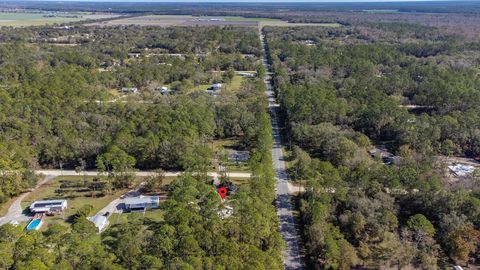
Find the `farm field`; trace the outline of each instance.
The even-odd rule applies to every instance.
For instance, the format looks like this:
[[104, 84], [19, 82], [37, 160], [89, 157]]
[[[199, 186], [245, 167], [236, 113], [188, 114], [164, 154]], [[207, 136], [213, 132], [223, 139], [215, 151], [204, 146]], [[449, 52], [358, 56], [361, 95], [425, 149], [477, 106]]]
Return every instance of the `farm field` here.
[[184, 26], [221, 25], [257, 26], [257, 21], [245, 20], [240, 19], [238, 20], [233, 20], [233, 17], [228, 17], [228, 20], [221, 17], [214, 17], [220, 20], [212, 20], [213, 18], [196, 17], [188, 15], [148, 15], [144, 16], [117, 19], [103, 22], [87, 24], [93, 26], [105, 26], [128, 25], [153, 26], [161, 26], [165, 27], [174, 26]]
[[286, 27], [291, 27], [296, 26], [300, 27], [301, 26], [310, 26], [329, 27], [341, 27], [342, 25], [338, 23], [293, 23], [285, 21], [277, 20], [273, 20], [269, 21], [268, 20], [264, 21], [260, 21], [259, 23], [261, 27], [266, 26]]
[[86, 25], [97, 26], [135, 25], [148, 26], [161, 26], [165, 27], [174, 26], [224, 26], [228, 25], [245, 26], [250, 26], [254, 27], [261, 26], [303, 26], [307, 25], [320, 26], [328, 26], [337, 27], [342, 25], [335, 23], [291, 23], [277, 19], [267, 18], [253, 18], [229, 16], [205, 16], [199, 17], [188, 15], [145, 15], [147, 16], [142, 16], [126, 18], [116, 19], [108, 21], [88, 24]]
[[0, 26], [10, 26], [19, 27], [34, 26], [52, 24], [57, 24], [87, 20], [92, 19], [101, 19], [117, 17], [119, 15], [107, 14], [81, 13], [63, 13], [54, 17], [45, 17], [53, 14], [47, 13], [40, 13], [18, 12], [0, 12]]

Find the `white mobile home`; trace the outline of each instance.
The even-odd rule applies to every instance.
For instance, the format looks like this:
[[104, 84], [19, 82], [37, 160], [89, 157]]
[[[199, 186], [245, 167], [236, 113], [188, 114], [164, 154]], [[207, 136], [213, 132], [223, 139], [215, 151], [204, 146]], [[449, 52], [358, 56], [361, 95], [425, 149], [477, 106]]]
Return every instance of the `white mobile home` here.
[[130, 88], [126, 87], [123, 87], [121, 90], [121, 92], [126, 93], [124, 94], [131, 93], [136, 93], [138, 92], [138, 88], [134, 87]]
[[65, 200], [41, 200], [39, 201], [35, 201], [31, 204], [29, 208], [30, 212], [35, 213], [44, 213], [63, 212], [67, 207], [67, 201]]
[[129, 197], [125, 198], [125, 209], [128, 211], [144, 211], [148, 209], [157, 208], [159, 207], [159, 196], [141, 196], [137, 197]]

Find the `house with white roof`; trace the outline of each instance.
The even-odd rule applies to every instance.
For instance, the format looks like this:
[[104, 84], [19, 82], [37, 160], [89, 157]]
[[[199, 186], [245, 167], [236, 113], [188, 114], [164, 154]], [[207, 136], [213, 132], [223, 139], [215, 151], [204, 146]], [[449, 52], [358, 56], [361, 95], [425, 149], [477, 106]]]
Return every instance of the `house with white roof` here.
[[473, 173], [475, 169], [473, 166], [462, 164], [454, 164], [456, 165], [448, 166], [448, 168], [457, 176], [465, 176], [469, 175]]
[[223, 85], [220, 83], [217, 83], [213, 84], [205, 91], [210, 94], [215, 94], [219, 92], [220, 92], [221, 89]]
[[87, 219], [93, 223], [97, 229], [99, 233], [103, 231], [108, 225], [109, 223], [107, 217], [104, 215], [94, 215], [96, 216], [87, 217]]
[[46, 213], [63, 212], [67, 207], [67, 201], [65, 200], [38, 200], [40, 201], [35, 201], [30, 205], [29, 209], [31, 213]]
[[138, 92], [138, 88], [136, 87], [123, 87], [121, 90], [121, 92], [126, 93], [124, 94], [131, 93], [136, 93]]
[[128, 197], [124, 199], [125, 206], [125, 210], [130, 211], [144, 211], [148, 209], [157, 208], [159, 207], [160, 201], [159, 196], [140, 196], [136, 197]]

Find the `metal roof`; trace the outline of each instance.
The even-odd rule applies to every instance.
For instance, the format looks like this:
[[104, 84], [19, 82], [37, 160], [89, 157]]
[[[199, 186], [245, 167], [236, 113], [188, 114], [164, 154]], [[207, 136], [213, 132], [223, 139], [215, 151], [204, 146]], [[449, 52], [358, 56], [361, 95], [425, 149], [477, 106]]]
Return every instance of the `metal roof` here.
[[102, 215], [94, 215], [96, 216], [88, 217], [87, 218], [88, 220], [94, 223], [95, 227], [98, 228], [99, 231], [103, 230], [103, 229], [108, 223], [107, 217], [106, 217]]
[[150, 204], [158, 204], [159, 202], [159, 197], [157, 196], [141, 196], [137, 197], [129, 197], [125, 198], [125, 205], [131, 205]]

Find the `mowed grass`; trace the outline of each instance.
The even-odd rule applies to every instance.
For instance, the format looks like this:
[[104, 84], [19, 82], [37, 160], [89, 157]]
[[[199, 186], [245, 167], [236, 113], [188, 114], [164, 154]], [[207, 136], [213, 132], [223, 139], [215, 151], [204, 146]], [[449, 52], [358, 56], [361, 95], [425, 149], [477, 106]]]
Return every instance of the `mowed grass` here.
[[222, 19], [226, 21], [253, 22], [274, 22], [278, 21], [280, 22], [282, 20], [271, 18], [249, 17], [245, 17], [227, 16], [203, 16], [198, 18], [205, 19]]
[[[61, 186], [60, 180], [83, 182], [83, 176], [59, 176], [35, 190], [22, 201], [22, 207], [27, 208], [34, 200], [53, 199], [66, 199], [68, 202], [68, 206], [63, 216], [47, 217], [45, 222], [49, 224], [60, 221], [64, 222], [79, 209], [83, 206], [88, 204], [93, 206], [92, 214], [96, 213], [106, 206], [112, 201], [119, 197], [131, 189], [122, 189], [116, 190], [111, 193], [104, 196], [91, 197], [89, 192], [66, 192], [62, 194], [58, 194], [54, 191]], [[138, 185], [141, 181], [141, 176], [134, 179], [134, 185]], [[93, 180], [94, 176], [87, 176], [86, 179], [90, 182]]]
[[91, 19], [100, 19], [117, 17], [119, 15], [100, 14], [83, 13], [63, 14], [60, 15], [64, 16], [79, 16], [77, 17], [44, 17], [45, 15], [49, 15], [49, 13], [39, 13], [17, 12], [0, 12], [0, 26], [10, 26], [19, 27], [34, 26], [50, 24], [59, 24], [64, 23], [81, 21]]
[[244, 79], [244, 77], [237, 75], [235, 75], [227, 86], [229, 90], [234, 92], [240, 90], [242, 84]]
[[[238, 22], [238, 26], [255, 26], [259, 25], [260, 27], [267, 26], [311, 26], [334, 27], [340, 27], [342, 24], [334, 23], [292, 23], [278, 19], [257, 17], [251, 18], [247, 17], [225, 16], [202, 16], [200, 17], [188, 15], [147, 15], [135, 17], [114, 19], [98, 23], [93, 23], [89, 25], [140, 25], [147, 26], [154, 25], [167, 27], [170, 26], [176, 26], [181, 25], [186, 26], [190, 25], [192, 26], [199, 25], [203, 22], [207, 21], [210, 23], [204, 25], [222, 25], [222, 22], [226, 22], [230, 25], [235, 25], [235, 22]], [[218, 20], [210, 20], [212, 19], [220, 19]]]
[[[220, 154], [224, 152], [228, 152], [228, 150], [233, 151], [236, 147], [238, 145], [239, 141], [238, 139], [218, 139], [220, 140], [215, 140], [211, 142], [211, 146], [214, 152]], [[223, 162], [223, 165], [225, 165], [227, 170], [227, 172], [250, 172], [250, 168], [248, 162], [238, 162], [230, 160], [228, 160]], [[237, 179], [242, 182], [249, 179], [245, 179], [239, 178]], [[231, 179], [234, 180], [236, 179]]]
[[[110, 194], [104, 196], [90, 197], [88, 192], [79, 192], [67, 193], [62, 196], [57, 195], [54, 191], [60, 187], [60, 180], [75, 181], [84, 181], [83, 176], [60, 176], [52, 180], [46, 184], [35, 190], [22, 201], [22, 207], [27, 208], [34, 200], [51, 199], [67, 199], [68, 203], [68, 207], [63, 215], [49, 216], [46, 217], [42, 226], [41, 231], [47, 230], [49, 226], [59, 223], [65, 225], [70, 221], [69, 218], [79, 209], [83, 206], [88, 204], [94, 206], [91, 215], [95, 215], [97, 213], [111, 202], [140, 184], [144, 179], [144, 177], [136, 177], [132, 186], [132, 188], [116, 190]], [[146, 212], [144, 217], [156, 222], [163, 220], [163, 215], [160, 209], [156, 209]], [[164, 177], [162, 184], [164, 186], [169, 184], [177, 177]], [[95, 176], [86, 176], [87, 181], [92, 181]], [[117, 215], [112, 213], [112, 217], [108, 220], [112, 222], [113, 215]], [[125, 219], [130, 215], [130, 213], [126, 213]]]
[[148, 25], [169, 26], [178, 25], [195, 19], [195, 17], [188, 15], [145, 15], [147, 16], [142, 16], [126, 18], [115, 19], [113, 20], [90, 24], [93, 25]]
[[[222, 90], [224, 90], [230, 92], [234, 92], [240, 90], [242, 84], [245, 78], [241, 76], [237, 75], [235, 75], [230, 82], [226, 84], [222, 83], [224, 86]], [[191, 88], [191, 92], [200, 91], [204, 91], [208, 89], [213, 84], [200, 84], [202, 85], [197, 85]]]
[[133, 212], [117, 213], [113, 213], [109, 218], [109, 227], [113, 226], [117, 224], [120, 224], [128, 222], [128, 220], [143, 218], [148, 222], [160, 222], [164, 220], [164, 214], [162, 210], [160, 209], [150, 209], [143, 212]]
[[180, 15], [146, 15], [144, 16], [133, 17], [127, 18], [123, 18], [106, 22], [109, 24], [149, 24], [170, 25], [174, 25], [194, 21], [199, 20], [220, 19], [229, 22], [250, 22], [273, 21], [281, 21], [277, 19], [265, 18], [249, 18], [245, 17], [225, 16], [204, 16]]
[[278, 21], [261, 21], [260, 23], [260, 27], [267, 26], [287, 27], [291, 27], [308, 26], [329, 27], [341, 27], [342, 25], [338, 23], [293, 23], [286, 21], [276, 20]]

